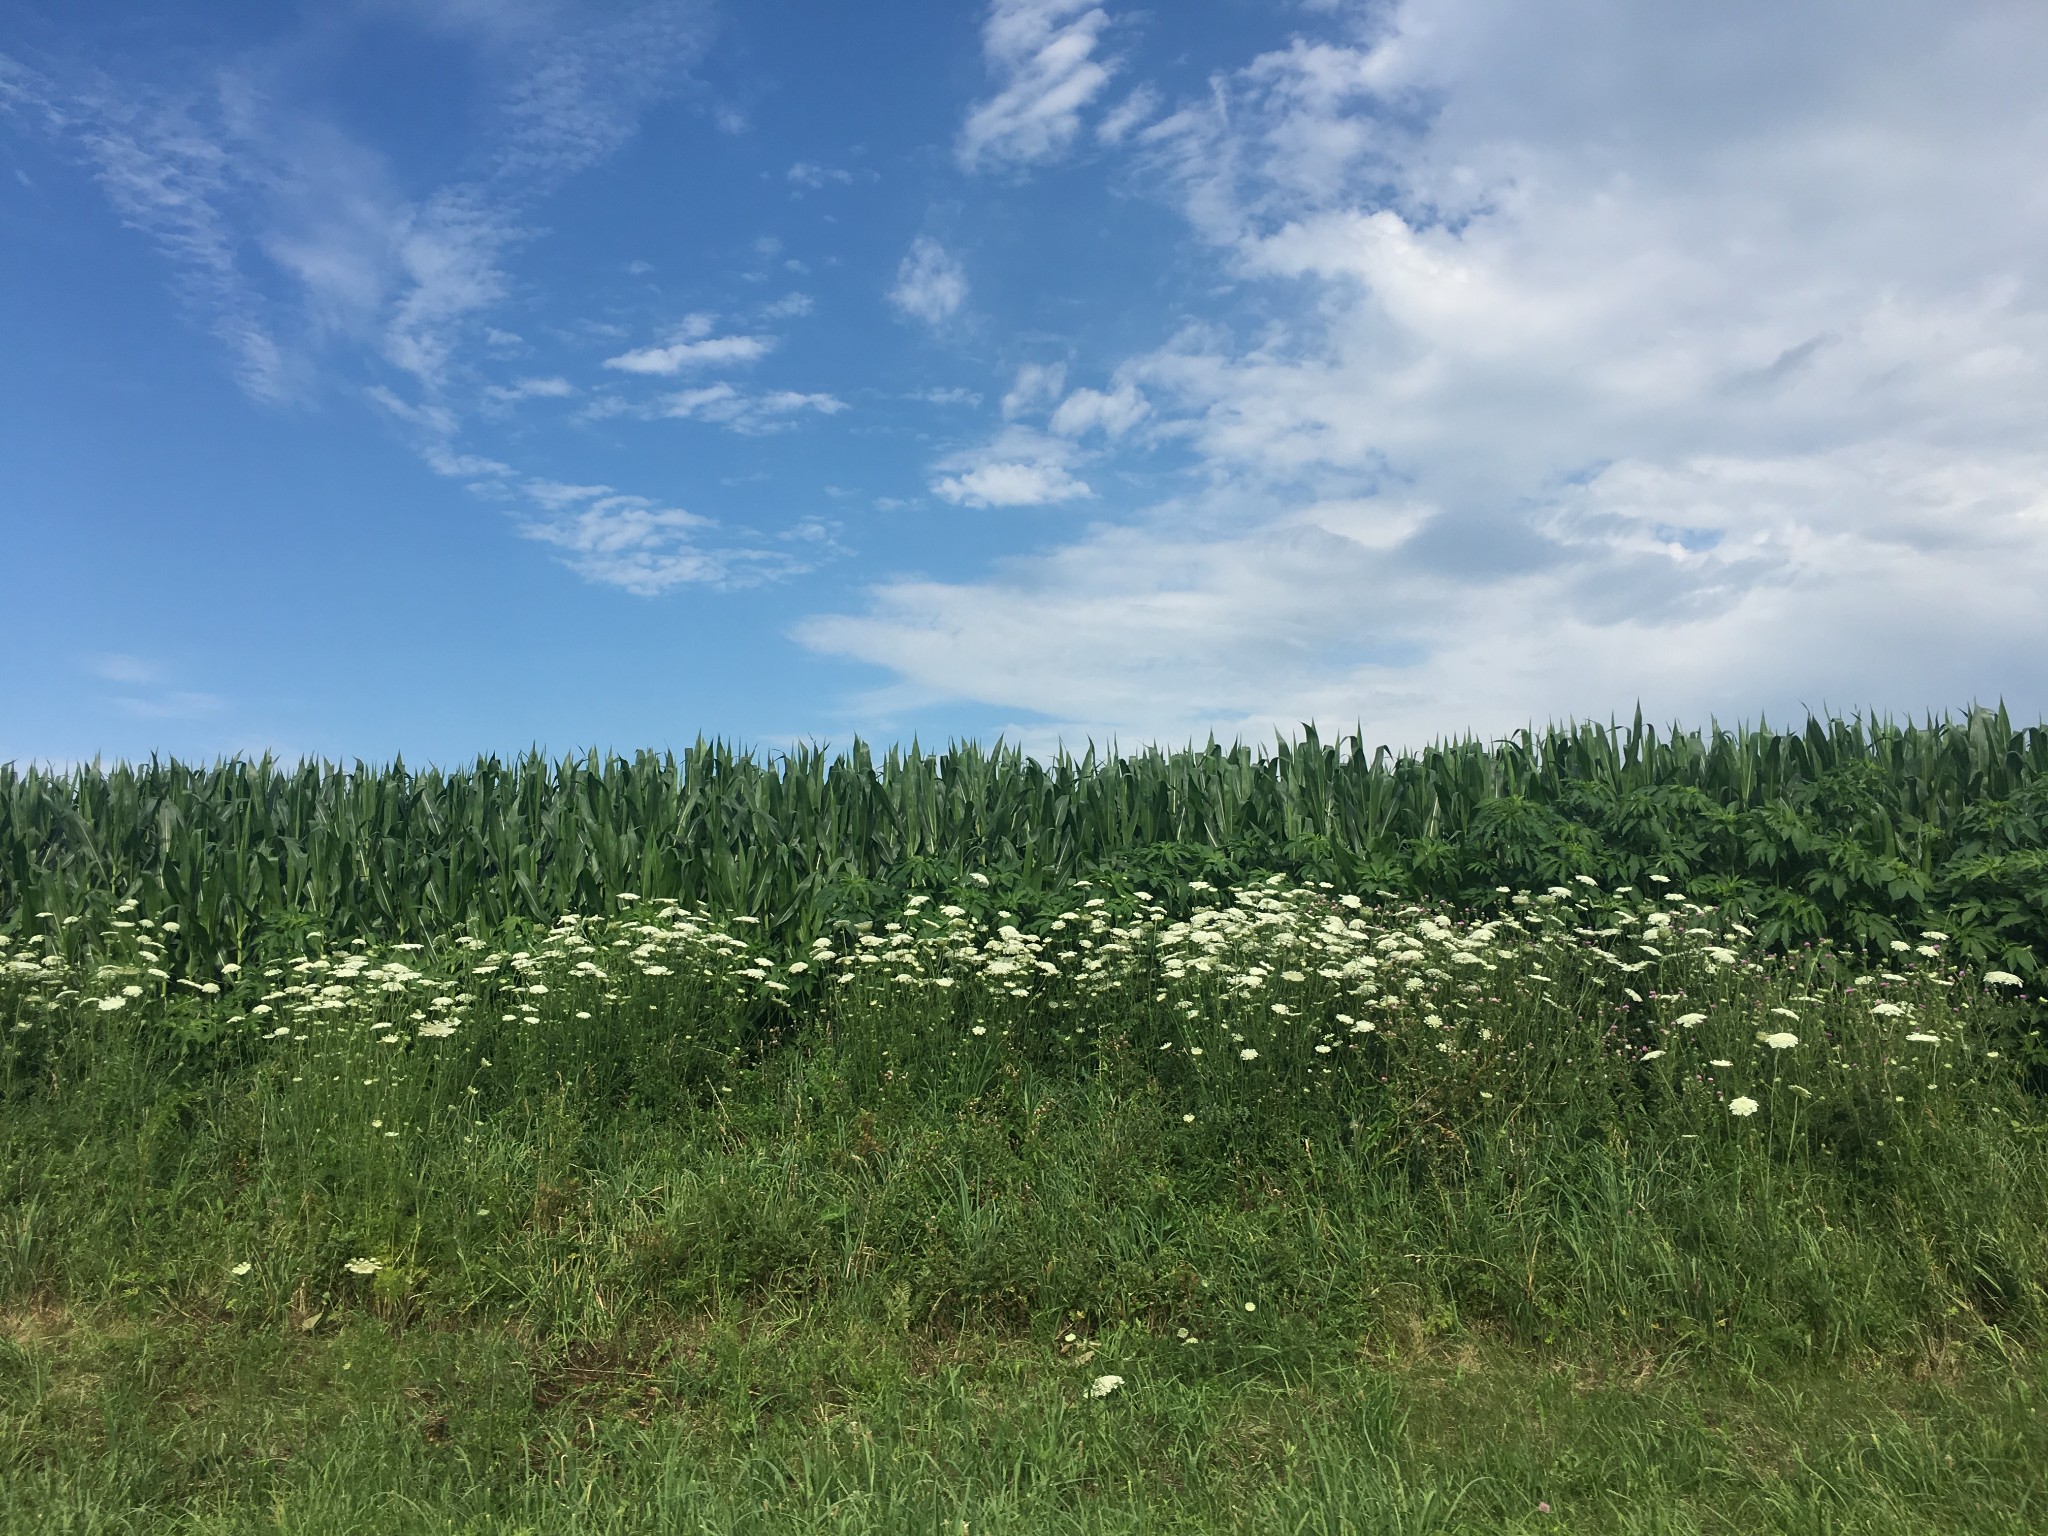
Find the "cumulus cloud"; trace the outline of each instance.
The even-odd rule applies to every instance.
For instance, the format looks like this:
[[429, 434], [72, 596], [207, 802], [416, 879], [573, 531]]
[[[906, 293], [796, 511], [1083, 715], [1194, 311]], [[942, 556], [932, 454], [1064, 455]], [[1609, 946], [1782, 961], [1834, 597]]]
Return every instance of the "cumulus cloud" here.
[[939, 325], [962, 309], [968, 294], [968, 281], [962, 265], [937, 241], [928, 236], [918, 236], [899, 265], [896, 282], [889, 295], [890, 301], [902, 313], [932, 325]]
[[983, 28], [983, 53], [998, 90], [971, 110], [959, 134], [955, 155], [964, 170], [1019, 167], [1053, 160], [1066, 153], [1081, 131], [1081, 113], [1103, 92], [1112, 77], [1112, 66], [1095, 55], [1109, 15], [1091, 0], [992, 0]]
[[1331, 31], [1258, 57], [1126, 140], [1261, 317], [1241, 335], [1226, 308], [1116, 366], [1117, 390], [1067, 395], [1049, 423], [1056, 433], [1129, 426], [1142, 402], [1206, 488], [980, 581], [885, 585], [862, 613], [819, 618], [801, 632], [811, 645], [888, 667], [918, 696], [1008, 707], [1042, 731], [1192, 732], [1361, 721], [1378, 738], [1416, 743], [1442, 731], [1646, 706], [1695, 718], [1820, 705], [1909, 707], [2002, 694], [2048, 706], [2048, 462], [2037, 428], [2048, 407], [2048, 295], [2036, 255], [2048, 241], [2048, 202], [2020, 194], [2048, 152], [2048, 110], [2029, 65], [2048, 45], [2048, 14], [2031, 8], [1740, 4], [1681, 13], [1597, 0], [1535, 11], [1501, 0], [1408, 0], [1349, 31], [1356, 8], [1335, 8]]
[[1062, 400], [1050, 418], [1050, 430], [1063, 436], [1080, 437], [1091, 431], [1100, 431], [1111, 439], [1120, 437], [1150, 414], [1150, 406], [1134, 387], [1126, 380], [1107, 393], [1086, 388], [1076, 390]]
[[941, 477], [932, 484], [933, 492], [949, 502], [975, 507], [1002, 507], [1052, 504], [1092, 496], [1091, 487], [1060, 466], [1042, 463], [995, 461], [958, 475]]

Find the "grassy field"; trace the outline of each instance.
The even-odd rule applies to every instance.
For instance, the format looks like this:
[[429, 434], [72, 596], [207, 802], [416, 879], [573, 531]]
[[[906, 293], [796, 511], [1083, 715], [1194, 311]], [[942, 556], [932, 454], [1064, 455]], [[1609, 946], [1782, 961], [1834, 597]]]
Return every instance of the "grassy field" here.
[[1739, 915], [1654, 870], [1626, 889], [1577, 879], [1460, 910], [1277, 876], [1233, 888], [1078, 880], [1025, 914], [983, 874], [810, 936], [736, 912], [619, 894], [606, 911], [535, 926], [480, 923], [394, 944], [280, 926], [244, 961], [181, 961], [176, 917], [110, 898], [102, 925], [25, 912], [0, 954], [0, 1523], [10, 1530], [1345, 1531], [2030, 1531], [2042, 1525], [2042, 1324], [2048, 1316], [2048, 1120], [2028, 1083], [2043, 1012], [2025, 979], [1964, 955], [1947, 932], [1772, 952]]

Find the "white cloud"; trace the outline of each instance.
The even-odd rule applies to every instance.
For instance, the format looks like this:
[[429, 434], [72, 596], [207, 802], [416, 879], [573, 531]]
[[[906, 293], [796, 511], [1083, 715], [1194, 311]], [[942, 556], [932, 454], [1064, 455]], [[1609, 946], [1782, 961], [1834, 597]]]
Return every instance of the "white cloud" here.
[[526, 524], [521, 532], [562, 552], [564, 563], [588, 580], [617, 587], [639, 596], [652, 597], [684, 584], [723, 582], [731, 572], [727, 560], [700, 547], [698, 537], [713, 526], [710, 521], [681, 509], [662, 506], [643, 497], [613, 493], [609, 487], [567, 487], [549, 484], [540, 500], [557, 513], [551, 518]]
[[508, 404], [534, 398], [567, 398], [576, 394], [576, 387], [567, 379], [557, 376], [521, 378], [510, 385], [488, 386], [484, 393], [491, 399]]
[[850, 172], [843, 169], [823, 167], [809, 162], [800, 161], [790, 165], [785, 178], [793, 185], [805, 190], [818, 190], [829, 184], [851, 184], [854, 178]]
[[1006, 392], [1001, 402], [1001, 412], [1006, 421], [1056, 401], [1064, 387], [1066, 368], [1064, 363], [1022, 365], [1010, 390]]
[[1113, 67], [1094, 56], [1109, 15], [1091, 0], [992, 0], [983, 30], [984, 55], [998, 87], [995, 96], [974, 105], [960, 131], [955, 153], [962, 168], [1017, 167], [1054, 160], [1066, 152], [1080, 132], [1082, 113], [1108, 85]]
[[935, 326], [960, 311], [968, 295], [968, 281], [961, 264], [930, 236], [918, 236], [899, 266], [896, 283], [888, 298], [903, 313]]
[[956, 476], [946, 476], [932, 483], [932, 491], [949, 502], [976, 507], [1000, 507], [1049, 504], [1093, 496], [1090, 487], [1060, 466], [1033, 462], [996, 461]]
[[558, 551], [564, 564], [587, 580], [651, 598], [683, 586], [743, 587], [799, 573], [836, 552], [827, 529], [811, 520], [776, 540], [779, 548], [716, 540], [718, 526], [713, 520], [641, 496], [621, 493], [606, 485], [577, 485], [533, 479], [522, 488], [542, 516], [521, 521], [521, 533]]
[[[2048, 405], [2047, 201], [2021, 194], [2048, 155], [2048, 109], [2030, 65], [2048, 48], [2048, 12], [2012, 6], [1733, 6], [1675, 12], [1604, 0], [1533, 10], [1501, 0], [1411, 0], [1384, 14], [1369, 39], [1302, 42], [1260, 58], [1131, 139], [1261, 320], [1241, 338], [1224, 311], [1115, 369], [1152, 409], [1152, 435], [1192, 454], [1201, 492], [979, 581], [885, 585], [866, 612], [813, 620], [807, 643], [886, 667], [920, 698], [973, 700], [1040, 717], [1037, 729], [1167, 735], [1362, 721], [1373, 739], [1418, 743], [1440, 732], [1645, 707], [1695, 720], [1819, 705], [1913, 708], [1999, 696], [2048, 708], [2048, 460], [2038, 436]], [[1110, 427], [1115, 396], [1075, 392], [1065, 427]]]
[[668, 376], [693, 368], [751, 363], [766, 355], [775, 345], [774, 338], [755, 335], [727, 335], [694, 340], [682, 340], [662, 346], [633, 350], [605, 360], [604, 367], [634, 374]]
[[1120, 144], [1137, 128], [1156, 114], [1161, 104], [1158, 92], [1149, 85], [1141, 85], [1101, 119], [1094, 130], [1099, 143], [1111, 146]]
[[815, 303], [809, 294], [794, 291], [781, 299], [765, 304], [760, 311], [762, 318], [772, 321], [780, 321], [807, 316], [815, 310]]
[[503, 262], [515, 246], [534, 236], [527, 219], [537, 198], [618, 148], [703, 42], [699, 0], [480, 5], [454, 0], [365, 0], [353, 15], [385, 10], [404, 25], [446, 30], [473, 46], [487, 139], [474, 177], [415, 197], [404, 194], [382, 157], [304, 104], [322, 93], [310, 70], [333, 49], [307, 47], [303, 35], [158, 80], [138, 72], [119, 80], [81, 72], [53, 81], [0, 54], [0, 109], [81, 153], [122, 221], [149, 237], [169, 261], [179, 291], [223, 343], [238, 381], [257, 400], [280, 401], [309, 392], [324, 352], [341, 341], [404, 372], [431, 398], [449, 393], [454, 360], [477, 332], [500, 351], [508, 334], [475, 322], [511, 291]]
[[1061, 436], [1078, 437], [1097, 429], [1112, 439], [1120, 437], [1150, 414], [1150, 406], [1130, 383], [1120, 381], [1112, 391], [1106, 393], [1086, 388], [1075, 390], [1061, 402], [1050, 418], [1050, 429]]
[[672, 419], [695, 419], [719, 424], [746, 435], [762, 435], [788, 429], [804, 412], [832, 416], [847, 408], [845, 402], [829, 394], [789, 391], [743, 392], [724, 382], [662, 397], [656, 413]]

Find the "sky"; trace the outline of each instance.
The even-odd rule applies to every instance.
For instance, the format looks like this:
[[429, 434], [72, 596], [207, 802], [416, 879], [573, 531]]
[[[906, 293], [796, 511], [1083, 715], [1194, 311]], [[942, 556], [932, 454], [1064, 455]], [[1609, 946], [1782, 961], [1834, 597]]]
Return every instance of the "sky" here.
[[2048, 711], [2048, 18], [2038, 0], [1736, 0], [1683, 8], [1619, 0], [891, 0], [213, 0], [206, 6], [0, 0], [0, 762], [255, 754], [456, 763], [489, 751], [678, 748], [705, 734], [758, 747], [1003, 737], [1035, 751], [1345, 731], [1397, 747], [1568, 719], [1787, 720], [1809, 709], [1922, 714], [2000, 700], [2030, 720]]

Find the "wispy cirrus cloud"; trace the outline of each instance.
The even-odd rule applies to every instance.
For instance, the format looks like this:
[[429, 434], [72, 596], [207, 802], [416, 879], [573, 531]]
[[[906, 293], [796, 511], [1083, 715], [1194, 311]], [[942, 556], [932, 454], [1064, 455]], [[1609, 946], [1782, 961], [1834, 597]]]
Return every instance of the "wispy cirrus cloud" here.
[[848, 409], [845, 402], [828, 393], [787, 391], [746, 392], [725, 382], [661, 397], [654, 414], [673, 419], [707, 421], [747, 435], [761, 435], [786, 430], [804, 413], [831, 416]]
[[828, 530], [813, 520], [801, 524], [787, 537], [768, 543], [726, 536], [715, 520], [641, 496], [617, 492], [608, 485], [578, 485], [534, 479], [523, 488], [526, 499], [538, 512], [520, 520], [522, 534], [553, 549], [565, 565], [587, 580], [645, 598], [657, 597], [683, 586], [745, 587], [799, 573], [837, 552]]
[[1064, 154], [1081, 134], [1081, 115], [1109, 85], [1115, 68], [1096, 54], [1110, 16], [1092, 0], [992, 0], [983, 27], [983, 52], [997, 92], [971, 108], [956, 142], [956, 158], [963, 169], [1017, 168], [1050, 161]]

